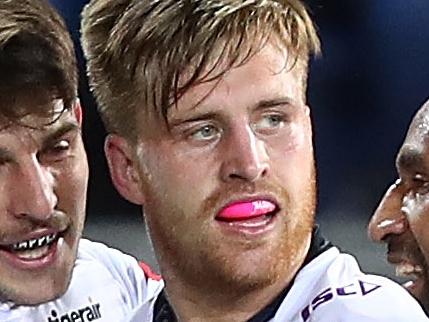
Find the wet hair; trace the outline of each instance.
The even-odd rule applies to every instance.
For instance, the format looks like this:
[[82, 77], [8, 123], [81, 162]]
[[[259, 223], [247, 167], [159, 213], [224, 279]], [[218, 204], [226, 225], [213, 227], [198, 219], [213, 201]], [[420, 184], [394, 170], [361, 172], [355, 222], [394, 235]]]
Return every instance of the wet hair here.
[[280, 46], [287, 49], [291, 67], [298, 63], [303, 70], [301, 79], [305, 92], [309, 54], [319, 54], [320, 43], [314, 26], [303, 3], [298, 0], [164, 0], [157, 1], [124, 0], [92, 0], [83, 10], [81, 28], [84, 53], [87, 60], [87, 70], [91, 87], [98, 104], [98, 110], [108, 131], [117, 133], [129, 139], [136, 139], [138, 132], [137, 116], [146, 113], [153, 113], [165, 119], [169, 108], [190, 88], [200, 83], [218, 79], [230, 69], [244, 64], [264, 47], [267, 42], [276, 37]]
[[18, 123], [25, 115], [33, 114], [50, 118], [54, 110], [53, 99], [63, 99], [65, 109], [70, 109], [77, 96], [78, 79], [76, 58], [73, 44], [64, 22], [60, 16], [46, 0], [2, 0], [0, 4], [0, 123]]

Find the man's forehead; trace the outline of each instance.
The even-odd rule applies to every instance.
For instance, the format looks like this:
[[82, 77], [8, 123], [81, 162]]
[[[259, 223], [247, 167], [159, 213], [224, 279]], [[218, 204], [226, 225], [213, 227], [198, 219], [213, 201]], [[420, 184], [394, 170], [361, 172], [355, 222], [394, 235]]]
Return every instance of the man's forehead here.
[[68, 112], [65, 106], [64, 99], [54, 99], [49, 102], [44, 104], [44, 106], [40, 106], [34, 107], [34, 113], [31, 113], [31, 106], [27, 109], [27, 113], [20, 119], [18, 123], [27, 125], [31, 127], [34, 123], [34, 128], [37, 123], [44, 124], [52, 124], [64, 117]]
[[425, 164], [429, 162], [429, 113], [428, 109], [422, 109], [415, 116], [410, 126], [405, 139], [397, 155], [396, 164], [398, 170], [410, 168], [413, 168], [418, 171], [419, 166], [423, 172], [428, 165]]
[[409, 128], [405, 142], [410, 141], [410, 143], [414, 141], [422, 141], [426, 139], [429, 135], [429, 101], [421, 107], [417, 112], [412, 121]]
[[32, 135], [43, 136], [56, 131], [60, 128], [64, 127], [68, 124], [74, 124], [78, 127], [78, 122], [75, 115], [72, 110], [68, 109], [58, 110], [60, 109], [53, 111], [53, 113], [49, 115], [45, 115], [29, 114], [23, 117], [19, 120], [15, 122], [6, 122], [2, 124], [0, 122], [0, 135], [15, 134], [24, 131]]

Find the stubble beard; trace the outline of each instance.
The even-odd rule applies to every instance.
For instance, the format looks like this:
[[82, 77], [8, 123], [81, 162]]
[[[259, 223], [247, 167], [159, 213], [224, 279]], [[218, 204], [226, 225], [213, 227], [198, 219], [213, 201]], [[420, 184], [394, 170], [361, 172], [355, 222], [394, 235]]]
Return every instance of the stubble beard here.
[[[52, 295], [41, 297], [41, 289], [46, 285], [41, 285], [31, 289], [23, 281], [12, 278], [8, 281], [3, 281], [0, 285], [0, 301], [13, 303], [13, 305], [37, 305], [57, 299], [65, 293], [70, 284], [77, 253], [78, 244], [82, 234], [83, 222], [73, 222], [70, 215], [58, 210], [46, 221], [42, 222], [28, 222], [25, 228], [21, 230], [30, 232], [36, 228], [33, 227], [48, 227], [61, 231], [67, 228], [67, 232], [68, 238], [74, 238], [76, 241], [76, 247], [73, 251], [69, 263], [66, 263], [63, 271], [60, 274], [57, 268], [48, 267], [45, 271], [40, 273], [46, 278], [46, 276], [56, 280], [55, 285], [58, 290], [48, 293]], [[35, 276], [33, 280], [38, 281], [41, 277]], [[5, 232], [0, 235], [4, 238]], [[66, 236], [61, 237], [66, 239]], [[19, 234], [25, 234], [22, 232]]]
[[[310, 240], [314, 224], [314, 216], [316, 205], [316, 193], [315, 168], [303, 195], [299, 197], [299, 201], [290, 202], [291, 198], [285, 189], [277, 188], [283, 201], [287, 200], [287, 211], [285, 215], [286, 219], [282, 221], [284, 233], [275, 245], [268, 245], [266, 254], [258, 261], [254, 261], [255, 271], [243, 272], [234, 255], [217, 252], [217, 244], [222, 242], [222, 236], [211, 236], [210, 225], [211, 217], [204, 214], [209, 220], [203, 221], [198, 230], [190, 228], [189, 234], [195, 233], [199, 236], [186, 236], [186, 230], [180, 227], [180, 218], [189, 218], [178, 208], [166, 210], [176, 212], [177, 222], [163, 222], [161, 211], [152, 211], [162, 209], [160, 202], [148, 200], [144, 209], [150, 211], [150, 215], [145, 217], [150, 238], [163, 275], [166, 280], [173, 280], [194, 289], [215, 293], [216, 291], [233, 296], [251, 292], [271, 285], [283, 279], [291, 279], [302, 264], [307, 252], [308, 241]], [[241, 252], [251, 251], [256, 247], [250, 242], [247, 247], [242, 244], [237, 255]]]

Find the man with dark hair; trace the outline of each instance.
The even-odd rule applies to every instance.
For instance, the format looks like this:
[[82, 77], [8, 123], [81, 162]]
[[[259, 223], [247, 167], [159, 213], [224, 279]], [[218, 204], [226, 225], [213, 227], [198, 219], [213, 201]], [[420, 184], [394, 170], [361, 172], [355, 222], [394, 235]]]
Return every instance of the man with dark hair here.
[[404, 286], [418, 299], [427, 312], [429, 312], [429, 239], [429, 235], [426, 229], [429, 225], [429, 120], [429, 100], [419, 110], [414, 117], [410, 125], [405, 139], [399, 150], [396, 160], [396, 167], [399, 179], [391, 185], [383, 197], [369, 224], [369, 235], [374, 241], [387, 243], [388, 247], [387, 260], [395, 265], [398, 276], [411, 279]]
[[114, 185], [125, 198], [144, 207], [145, 220], [166, 285], [165, 292], [159, 295], [153, 311], [144, 307], [135, 313], [135, 321], [305, 321], [356, 321], [428, 321], [421, 308], [399, 285], [381, 277], [363, 274], [352, 256], [341, 253], [321, 236], [314, 224], [316, 185], [310, 110], [306, 103], [306, 93], [309, 55], [319, 53], [319, 41], [313, 24], [302, 2], [297, 0], [183, 0], [142, 1], [138, 0], [91, 0], [82, 14], [82, 39], [91, 85], [97, 100], [100, 114], [110, 134], [104, 145]]
[[154, 294], [162, 288], [162, 283], [145, 276], [135, 259], [100, 244], [81, 239], [85, 215], [86, 195], [88, 176], [88, 165], [81, 134], [82, 112], [77, 93], [77, 68], [73, 45], [63, 21], [45, 0], [0, 0], [0, 246], [0, 322], [32, 322], [94, 321], [120, 321], [136, 307], [142, 305], [151, 299], [145, 293]]

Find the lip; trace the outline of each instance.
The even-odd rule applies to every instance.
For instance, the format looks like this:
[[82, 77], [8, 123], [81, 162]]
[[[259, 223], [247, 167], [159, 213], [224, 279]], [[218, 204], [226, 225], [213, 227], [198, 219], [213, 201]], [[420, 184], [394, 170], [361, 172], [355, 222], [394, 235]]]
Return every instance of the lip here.
[[[21, 236], [6, 243], [3, 242], [0, 246], [0, 261], [5, 262], [16, 269], [26, 271], [42, 270], [54, 265], [59, 255], [60, 249], [64, 242], [64, 240], [67, 229], [60, 231], [50, 228], [36, 229], [30, 233]], [[57, 234], [57, 239], [53, 243], [49, 245], [48, 252], [41, 257], [33, 259], [27, 259], [21, 258], [12, 252], [5, 249], [5, 246], [10, 246], [10, 245], [31, 239], [35, 239], [52, 234]]]
[[277, 213], [273, 216], [269, 217], [265, 216], [261, 216], [247, 220], [234, 221], [232, 222], [217, 221], [217, 225], [221, 228], [224, 233], [230, 235], [239, 235], [249, 237], [260, 237], [264, 235], [268, 234], [275, 229], [278, 218]]
[[387, 262], [395, 266], [401, 263], [408, 262], [410, 262], [405, 258], [401, 254], [388, 252], [386, 256], [387, 256]]
[[418, 256], [414, 253], [406, 252], [404, 253], [403, 249], [399, 248], [393, 247], [390, 245], [388, 245], [388, 250], [386, 256], [387, 262], [395, 266], [405, 265], [406, 264], [408, 265], [424, 267], [424, 262], [422, 262], [422, 258], [421, 257], [419, 261], [419, 256]]
[[390, 251], [387, 255], [387, 261], [395, 267], [396, 271], [396, 276], [407, 280], [409, 280], [401, 285], [408, 290], [411, 294], [417, 297], [423, 292], [425, 287], [426, 281], [425, 269], [423, 265], [418, 261], [409, 258], [399, 253], [390, 253]]
[[0, 243], [0, 247], [4, 247], [8, 246], [24, 241], [32, 239], [36, 239], [46, 235], [54, 234], [58, 234], [59, 236], [63, 235], [66, 230], [60, 231], [53, 229], [49, 229], [43, 228], [45, 229], [39, 229], [31, 232], [24, 235], [22, 235], [18, 238], [14, 238], [12, 241], [12, 239], [5, 242]]
[[49, 247], [47, 254], [35, 259], [23, 259], [19, 257], [13, 253], [0, 248], [0, 255], [1, 261], [6, 262], [11, 266], [19, 270], [27, 270], [25, 271], [33, 270], [41, 270], [53, 265], [58, 257], [59, 249], [64, 242], [64, 238], [60, 235]]

